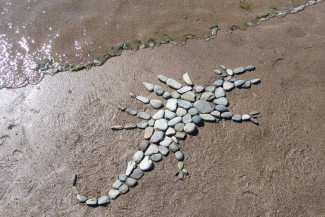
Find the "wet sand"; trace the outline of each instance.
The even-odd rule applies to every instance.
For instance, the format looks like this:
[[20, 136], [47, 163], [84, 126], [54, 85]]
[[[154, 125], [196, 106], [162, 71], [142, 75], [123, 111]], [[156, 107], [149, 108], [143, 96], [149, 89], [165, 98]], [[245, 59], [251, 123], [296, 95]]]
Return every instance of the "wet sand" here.
[[[231, 34], [219, 33], [216, 39], [206, 42], [191, 40], [183, 47], [167, 45], [145, 50], [124, 52], [120, 57], [111, 59], [103, 66], [72, 73], [61, 73], [55, 76], [46, 76], [43, 82], [38, 85], [13, 90], [1, 89], [0, 94], [2, 123], [0, 127], [0, 182], [0, 204], [1, 216], [216, 216], [325, 216], [325, 191], [324, 96], [325, 16], [325, 3], [312, 6], [297, 14], [271, 20], [255, 28], [250, 28], [246, 31], [235, 31]], [[122, 105], [139, 110], [154, 111], [129, 97], [129, 92], [147, 94], [141, 82], [148, 81], [159, 85], [156, 75], [163, 74], [181, 81], [183, 73], [188, 72], [195, 84], [209, 85], [213, 83], [217, 77], [213, 71], [220, 63], [232, 68], [255, 64], [258, 70], [241, 75], [243, 79], [261, 78], [262, 83], [247, 90], [235, 90], [229, 93], [230, 110], [236, 113], [246, 113], [256, 109], [261, 112], [259, 126], [249, 123], [238, 123], [223, 120], [216, 124], [210, 123], [199, 129], [198, 135], [181, 142], [180, 146], [185, 154], [185, 165], [191, 175], [181, 182], [173, 175], [177, 169], [176, 159], [171, 155], [155, 165], [155, 169], [140, 180], [139, 185], [106, 207], [91, 208], [77, 202], [71, 192], [71, 180], [74, 172], [80, 176], [77, 185], [83, 194], [97, 196], [108, 191], [119, 173], [124, 171], [143, 135], [142, 130], [112, 132], [110, 126], [138, 121], [117, 110], [117, 106]], [[153, 94], [148, 94], [150, 98], [158, 98]]]

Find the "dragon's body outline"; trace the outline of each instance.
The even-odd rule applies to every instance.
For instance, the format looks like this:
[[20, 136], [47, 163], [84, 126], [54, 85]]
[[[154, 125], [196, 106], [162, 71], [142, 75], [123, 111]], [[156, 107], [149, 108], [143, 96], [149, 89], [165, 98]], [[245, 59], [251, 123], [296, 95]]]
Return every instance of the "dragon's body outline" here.
[[195, 86], [187, 72], [183, 75], [183, 79], [187, 86], [184, 86], [174, 79], [161, 75], [156, 76], [160, 81], [176, 91], [171, 93], [167, 92], [159, 85], [155, 85], [145, 82], [142, 83], [149, 92], [155, 92], [157, 96], [162, 96], [167, 102], [165, 106], [161, 100], [154, 99], [130, 93], [130, 96], [146, 104], [150, 104], [153, 108], [158, 110], [155, 114], [151, 115], [145, 112], [139, 112], [119, 106], [120, 110], [127, 113], [132, 116], [136, 116], [147, 121], [136, 124], [117, 125], [112, 127], [112, 130], [132, 129], [139, 128], [145, 131], [144, 140], [138, 146], [138, 150], [133, 156], [133, 160], [128, 162], [128, 166], [126, 172], [119, 175], [118, 179], [114, 183], [107, 195], [103, 195], [98, 198], [88, 198], [80, 193], [76, 185], [78, 175], [74, 175], [72, 183], [73, 184], [72, 191], [80, 203], [85, 203], [90, 206], [107, 205], [111, 200], [115, 199], [121, 194], [127, 193], [130, 187], [136, 186], [139, 179], [147, 172], [153, 170], [153, 162], [157, 162], [161, 161], [163, 155], [167, 157], [170, 151], [174, 153], [178, 161], [178, 170], [175, 175], [181, 180], [190, 173], [184, 168], [184, 155], [178, 146], [179, 140], [185, 139], [187, 134], [195, 134], [204, 121], [213, 122], [219, 122], [220, 119], [231, 119], [236, 122], [251, 121], [258, 125], [257, 116], [260, 112], [254, 111], [249, 114], [242, 115], [238, 114], [233, 115], [228, 109], [229, 104], [226, 98], [226, 92], [230, 92], [235, 88], [250, 88], [252, 84], [256, 84], [260, 83], [260, 79], [254, 79], [249, 81], [237, 80], [235, 76], [246, 72], [256, 70], [255, 66], [251, 65], [245, 68], [241, 67], [232, 70], [221, 64], [220, 66], [222, 70], [214, 70], [218, 77], [212, 86], [204, 87], [200, 85]]

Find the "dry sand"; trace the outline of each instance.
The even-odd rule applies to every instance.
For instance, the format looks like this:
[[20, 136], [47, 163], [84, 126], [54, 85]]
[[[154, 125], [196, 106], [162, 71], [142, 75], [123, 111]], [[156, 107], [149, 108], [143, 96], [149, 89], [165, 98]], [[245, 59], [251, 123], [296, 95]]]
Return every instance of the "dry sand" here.
[[[310, 7], [298, 14], [271, 20], [255, 28], [250, 28], [246, 31], [236, 31], [232, 34], [220, 33], [215, 40], [207, 42], [191, 40], [183, 47], [168, 45], [146, 50], [124, 52], [120, 57], [111, 59], [104, 66], [73, 73], [62, 73], [52, 77], [47, 76], [41, 84], [13, 90], [0, 89], [0, 110], [2, 118], [0, 129], [0, 204], [1, 216], [325, 216], [325, 167], [324, 108], [325, 4], [321, 3]], [[235, 90], [228, 94], [231, 110], [235, 113], [245, 113], [256, 109], [261, 112], [259, 127], [251, 123], [236, 123], [224, 120], [216, 124], [207, 124], [199, 130], [199, 134], [179, 144], [186, 156], [185, 164], [191, 175], [181, 182], [173, 175], [177, 168], [176, 158], [170, 156], [157, 164], [154, 170], [143, 177], [138, 186], [106, 207], [91, 208], [77, 203], [71, 192], [71, 180], [74, 173], [80, 175], [77, 185], [85, 195], [97, 196], [108, 191], [119, 173], [124, 171], [143, 135], [141, 130], [114, 132], [109, 129], [112, 125], [138, 121], [118, 111], [117, 104], [140, 110], [153, 110], [128, 97], [129, 92], [147, 94], [141, 82], [150, 81], [157, 84], [156, 75], [161, 74], [181, 80], [183, 73], [188, 72], [196, 84], [210, 85], [217, 78], [213, 71], [220, 63], [232, 68], [254, 64], [258, 70], [241, 75], [245, 79], [260, 78], [262, 83], [247, 90]], [[156, 98], [155, 94], [150, 94], [150, 98]]]

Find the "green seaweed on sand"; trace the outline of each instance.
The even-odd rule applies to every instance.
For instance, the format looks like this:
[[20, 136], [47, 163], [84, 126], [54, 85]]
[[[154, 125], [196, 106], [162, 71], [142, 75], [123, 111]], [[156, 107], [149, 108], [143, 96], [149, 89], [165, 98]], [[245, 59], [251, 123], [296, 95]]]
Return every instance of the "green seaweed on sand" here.
[[150, 37], [149, 39], [148, 37], [147, 43], [150, 43], [148, 44], [153, 43], [155, 45], [156, 44], [155, 40], [156, 41], [154, 38]]
[[42, 60], [43, 61], [38, 62], [36, 68], [35, 66], [34, 70], [38, 70], [45, 71], [50, 69], [53, 68], [54, 61], [52, 60], [54, 59], [50, 59], [46, 58]]
[[271, 16], [271, 13], [267, 13], [259, 16], [256, 16], [256, 18], [257, 20], [268, 17], [270, 14]]
[[214, 29], [218, 29], [219, 26], [217, 25], [213, 25], [208, 28], [212, 30]]
[[230, 30], [233, 30], [231, 31], [238, 29], [238, 25], [234, 24], [230, 26]]
[[82, 65], [77, 65], [76, 67], [75, 65], [72, 69], [72, 71], [79, 71], [86, 68], [86, 66]]
[[191, 33], [187, 33], [189, 34], [185, 34], [185, 38], [188, 39], [194, 39], [195, 37], [195, 35]]
[[131, 47], [130, 43], [123, 43], [118, 46], [118, 50], [130, 50], [131, 48]]
[[251, 11], [251, 5], [244, 0], [245, 1], [240, 1], [240, 8], [248, 11]]

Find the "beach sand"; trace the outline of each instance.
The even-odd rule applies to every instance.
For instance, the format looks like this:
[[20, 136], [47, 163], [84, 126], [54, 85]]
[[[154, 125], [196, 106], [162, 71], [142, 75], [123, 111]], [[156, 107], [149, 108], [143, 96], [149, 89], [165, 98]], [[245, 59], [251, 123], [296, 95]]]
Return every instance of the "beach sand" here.
[[[1, 216], [201, 216], [325, 216], [325, 154], [324, 113], [325, 91], [324, 87], [325, 49], [325, 3], [310, 7], [297, 14], [270, 20], [257, 27], [235, 31], [231, 34], [219, 32], [216, 39], [209, 41], [189, 40], [185, 46], [166, 45], [155, 48], [136, 51], [126, 51], [119, 57], [111, 59], [102, 66], [74, 73], [68, 72], [46, 77], [39, 85], [16, 89], [0, 89], [0, 113], [2, 121], [0, 128], [0, 204]], [[118, 105], [153, 113], [153, 109], [129, 97], [129, 92], [156, 98], [155, 94], [147, 92], [142, 84], [143, 80], [159, 85], [156, 75], [163, 74], [181, 82], [183, 73], [188, 72], [195, 84], [210, 85], [218, 78], [213, 71], [220, 63], [232, 68], [255, 64], [258, 70], [240, 75], [244, 79], [260, 78], [262, 82], [247, 90], [235, 90], [227, 94], [231, 112], [243, 114], [256, 110], [261, 111], [259, 127], [250, 122], [238, 123], [223, 120], [218, 123], [207, 123], [200, 128], [197, 136], [189, 137], [179, 144], [185, 155], [185, 166], [191, 174], [182, 181], [173, 176], [177, 169], [177, 160], [171, 155], [155, 165], [155, 169], [140, 180], [138, 186], [105, 207], [92, 208], [77, 202], [71, 191], [73, 173], [79, 176], [77, 185], [83, 195], [98, 196], [108, 191], [119, 174], [125, 171], [127, 163], [131, 158], [143, 136], [143, 130], [122, 131], [114, 132], [109, 128], [116, 124], [137, 123], [137, 119], [117, 110]]]

